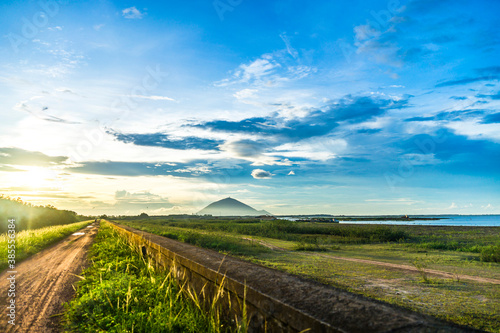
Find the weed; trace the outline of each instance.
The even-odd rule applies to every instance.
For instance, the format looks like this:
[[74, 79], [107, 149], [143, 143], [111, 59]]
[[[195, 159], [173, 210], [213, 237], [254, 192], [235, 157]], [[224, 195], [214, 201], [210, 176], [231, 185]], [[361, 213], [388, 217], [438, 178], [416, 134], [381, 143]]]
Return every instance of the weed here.
[[428, 262], [422, 258], [418, 258], [410, 262], [416, 268], [420, 275], [422, 279], [422, 282], [429, 284], [433, 281], [430, 279], [426, 270], [428, 267]]
[[481, 252], [481, 260], [485, 262], [495, 262], [499, 263], [500, 261], [500, 244], [498, 245], [493, 245], [483, 248]]
[[216, 291], [207, 308], [197, 294], [186, 284], [179, 284], [175, 278], [176, 266], [166, 272], [159, 271], [151, 261], [132, 249], [108, 224], [103, 223], [91, 251], [92, 266], [84, 271], [84, 279], [78, 283], [76, 298], [66, 305], [65, 322], [65, 329], [74, 332], [96, 332], [100, 331], [123, 332], [245, 332], [246, 325], [238, 321], [232, 326], [223, 319], [224, 284], [222, 283]]

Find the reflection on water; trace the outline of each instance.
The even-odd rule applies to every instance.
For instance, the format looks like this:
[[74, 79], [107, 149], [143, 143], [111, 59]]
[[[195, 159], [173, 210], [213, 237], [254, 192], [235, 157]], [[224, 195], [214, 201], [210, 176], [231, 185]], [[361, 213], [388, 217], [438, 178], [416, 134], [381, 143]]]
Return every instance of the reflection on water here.
[[[434, 215], [418, 216], [414, 215], [410, 218], [426, 217], [424, 218], [440, 218], [440, 220], [431, 220], [409, 221], [394, 220], [378, 221], [375, 220], [371, 221], [340, 221], [340, 223], [355, 224], [379, 224], [402, 225], [438, 225], [461, 226], [493, 226], [500, 227], [500, 215]], [[295, 220], [298, 218], [290, 217], [284, 219]]]

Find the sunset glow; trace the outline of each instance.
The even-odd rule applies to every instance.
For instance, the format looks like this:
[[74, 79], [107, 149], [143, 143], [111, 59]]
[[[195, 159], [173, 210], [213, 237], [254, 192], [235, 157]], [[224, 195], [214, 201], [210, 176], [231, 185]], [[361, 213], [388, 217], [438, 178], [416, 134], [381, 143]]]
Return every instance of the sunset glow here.
[[196, 212], [212, 201], [231, 196], [275, 214], [315, 213], [349, 214], [500, 214], [500, 97], [499, 2], [487, 0], [468, 2], [410, 0], [406, 1], [243, 1], [222, 11], [211, 2], [199, 0], [186, 2], [143, 1], [135, 4], [116, 1], [74, 2], [52, 1], [50, 10], [35, 2], [5, 2], [1, 5], [0, 78], [1, 117], [0, 128], [0, 193], [87, 214], [98, 212], [110, 214], [163, 214]]

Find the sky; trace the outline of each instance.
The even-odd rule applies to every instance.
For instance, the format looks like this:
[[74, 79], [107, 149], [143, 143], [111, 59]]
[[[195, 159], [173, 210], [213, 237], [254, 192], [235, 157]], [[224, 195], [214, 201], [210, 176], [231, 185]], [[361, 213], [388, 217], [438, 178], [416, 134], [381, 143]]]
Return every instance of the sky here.
[[195, 213], [210, 203], [229, 196], [274, 214], [500, 214], [500, 2], [493, 0], [463, 1], [397, 0], [305, 1], [287, 0], [97, 1], [40, 0], [0, 2], [0, 193], [37, 204], [50, 205], [84, 214], [134, 215], [143, 212], [153, 215]]

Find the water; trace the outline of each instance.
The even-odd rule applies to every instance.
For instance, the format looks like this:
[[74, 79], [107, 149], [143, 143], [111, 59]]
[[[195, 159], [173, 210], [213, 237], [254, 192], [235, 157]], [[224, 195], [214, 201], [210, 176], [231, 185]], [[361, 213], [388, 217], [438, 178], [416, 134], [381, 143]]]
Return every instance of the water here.
[[500, 227], [500, 215], [434, 215], [432, 216], [411, 216], [409, 217], [442, 218], [439, 220], [428, 220], [406, 221], [391, 220], [381, 221], [340, 221], [340, 223], [357, 224], [378, 224], [401, 225], [428, 225], [451, 226], [493, 226]]

